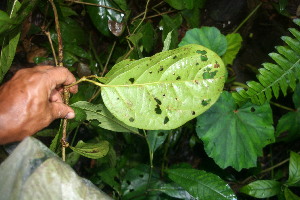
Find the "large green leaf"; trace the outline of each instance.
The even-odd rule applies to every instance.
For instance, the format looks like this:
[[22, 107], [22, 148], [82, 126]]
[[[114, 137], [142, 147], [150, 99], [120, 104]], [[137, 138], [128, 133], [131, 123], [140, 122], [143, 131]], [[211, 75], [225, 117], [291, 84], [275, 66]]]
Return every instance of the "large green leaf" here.
[[[87, 11], [94, 25], [97, 29], [101, 33], [106, 36], [111, 36], [110, 31], [108, 25], [108, 21], [114, 21], [120, 23], [121, 23], [125, 15], [126, 14], [107, 8], [103, 7], [91, 6], [86, 6]], [[86, 2], [92, 3], [108, 7], [111, 7], [116, 8], [117, 6], [113, 1], [109, 0], [83, 0]]]
[[103, 157], [108, 153], [109, 149], [109, 142], [107, 141], [101, 141], [97, 143], [84, 143], [83, 141], [79, 141], [75, 147], [70, 146], [71, 149], [75, 152], [86, 157], [94, 159], [98, 159]]
[[197, 125], [196, 130], [199, 137], [204, 143], [206, 152], [220, 167], [224, 168], [231, 166], [237, 170], [241, 170], [243, 168], [248, 168], [256, 166], [257, 156], [262, 156], [262, 148], [266, 145], [274, 141], [274, 132], [272, 124], [273, 123], [272, 116], [272, 112], [268, 103], [261, 106], [253, 105], [255, 104], [248, 103], [239, 108], [229, 92], [223, 92], [218, 102], [202, 115], [197, 118]]
[[292, 185], [300, 181], [300, 155], [294, 152], [291, 152], [290, 156], [289, 171], [289, 177], [287, 183], [288, 185]]
[[102, 97], [105, 104], [111, 113], [126, 124], [135, 127], [150, 130], [165, 130], [177, 128], [207, 110], [218, 98], [223, 88], [225, 79], [226, 70], [220, 58], [212, 51], [200, 45], [189, 45], [174, 50], [162, 52], [151, 57], [145, 58], [135, 61], [126, 60], [116, 64], [106, 76], [108, 80], [101, 90]]
[[227, 42], [226, 37], [222, 34], [220, 32], [217, 28], [213, 27], [203, 27], [199, 28], [195, 28], [190, 30], [186, 32], [186, 34], [182, 40], [179, 44], [180, 47], [189, 44], [197, 44], [202, 45], [210, 49], [215, 52], [220, 56], [221, 56], [226, 52], [227, 46]]
[[266, 198], [274, 196], [280, 193], [281, 191], [281, 183], [277, 181], [271, 180], [260, 180], [251, 183], [243, 187], [240, 191], [248, 195], [258, 198]]
[[86, 119], [90, 121], [93, 120], [97, 120], [99, 123], [99, 127], [110, 130], [118, 132], [129, 132], [138, 133], [138, 130], [132, 127], [128, 126], [114, 117], [107, 109], [103, 104], [97, 104], [97, 105], [84, 101], [80, 101], [71, 105], [71, 107], [79, 108], [85, 111], [86, 115]]
[[188, 193], [188, 192], [178, 185], [173, 183], [174, 184], [164, 184], [161, 186], [160, 186], [159, 190], [171, 197], [173, 197], [177, 199], [192, 200], [196, 200], [196, 198], [195, 198]]
[[228, 64], [232, 65], [233, 61], [234, 60], [242, 45], [242, 40], [243, 40], [240, 34], [236, 33], [232, 33], [234, 34], [230, 34], [226, 35], [227, 43], [227, 47], [228, 45], [226, 52], [222, 57], [223, 63], [224, 61], [225, 67]]
[[236, 197], [231, 189], [227, 183], [217, 176], [213, 174], [198, 170], [192, 169], [170, 169], [166, 171], [170, 179], [172, 180], [186, 190], [194, 197], [198, 199], [205, 200], [235, 200]]

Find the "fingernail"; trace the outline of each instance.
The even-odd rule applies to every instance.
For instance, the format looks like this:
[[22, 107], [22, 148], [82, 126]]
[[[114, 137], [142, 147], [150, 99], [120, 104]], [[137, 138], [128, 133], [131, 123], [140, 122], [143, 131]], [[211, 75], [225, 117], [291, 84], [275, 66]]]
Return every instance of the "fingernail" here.
[[67, 119], [73, 119], [75, 117], [75, 113], [74, 112], [70, 112], [64, 117]]

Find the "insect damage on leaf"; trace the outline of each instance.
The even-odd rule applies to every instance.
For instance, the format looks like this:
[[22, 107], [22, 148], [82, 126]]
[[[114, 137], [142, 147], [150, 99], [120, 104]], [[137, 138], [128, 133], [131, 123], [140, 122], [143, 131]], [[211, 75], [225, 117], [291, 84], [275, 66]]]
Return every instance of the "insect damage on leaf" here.
[[104, 103], [113, 115], [126, 124], [133, 127], [151, 130], [164, 130], [176, 128], [182, 125], [205, 111], [215, 103], [223, 89], [226, 71], [225, 67], [220, 57], [212, 51], [200, 45], [192, 44], [172, 50], [159, 53], [153, 56], [134, 61], [126, 60], [116, 64], [106, 76], [107, 80], [106, 85], [102, 88], [101, 92]]

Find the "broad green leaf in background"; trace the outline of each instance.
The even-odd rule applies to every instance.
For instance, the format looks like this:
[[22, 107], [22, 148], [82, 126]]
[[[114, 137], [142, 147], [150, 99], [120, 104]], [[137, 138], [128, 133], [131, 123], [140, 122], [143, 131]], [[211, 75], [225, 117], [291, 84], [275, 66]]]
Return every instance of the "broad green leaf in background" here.
[[168, 177], [176, 183], [183, 188], [190, 194], [197, 199], [206, 200], [235, 200], [237, 199], [235, 195], [227, 183], [217, 176], [213, 174], [204, 171], [192, 169], [170, 169], [166, 171], [168, 175]]
[[173, 17], [171, 17], [167, 15], [163, 15], [162, 18], [163, 18], [160, 22], [160, 29], [162, 29], [162, 41], [166, 41], [165, 40], [170, 32], [172, 31], [171, 36], [171, 41], [169, 49], [171, 50], [172, 49], [176, 48], [178, 44], [178, 29], [182, 23], [182, 19], [181, 15], [176, 15]]
[[240, 49], [242, 45], [242, 37], [237, 33], [232, 33], [234, 34], [230, 34], [226, 35], [227, 43], [227, 48], [226, 52], [222, 57], [223, 63], [224, 61], [225, 66], [229, 64], [232, 65], [233, 61], [236, 57], [236, 56]]
[[286, 200], [300, 200], [300, 197], [294, 194], [290, 189], [286, 188], [284, 190], [284, 195]]
[[292, 186], [294, 184], [300, 181], [300, 155], [294, 152], [291, 152], [290, 155], [289, 172], [289, 177], [287, 183], [287, 184]]
[[147, 200], [158, 199], [159, 194], [160, 192], [156, 190], [151, 191], [147, 189], [159, 188], [160, 183], [159, 179], [159, 175], [154, 171], [153, 171], [150, 183], [149, 180], [149, 173], [150, 169], [149, 166], [145, 165], [138, 165], [138, 166], [129, 170], [126, 174], [121, 184], [122, 198], [122, 200], [133, 200], [131, 199], [140, 200]]
[[170, 132], [171, 131], [161, 130], [152, 130], [154, 131], [149, 131], [147, 132], [147, 136], [146, 138], [148, 142], [151, 152], [155, 152], [159, 146], [160, 147], [162, 145]]
[[190, 9], [185, 9], [181, 11], [181, 13], [184, 18], [188, 24], [190, 28], [196, 28], [200, 26], [201, 14], [201, 8], [203, 8], [205, 4], [206, 0], [194, 0], [194, 8]]
[[5, 12], [1, 10], [0, 11], [0, 33], [2, 32], [1, 30], [4, 29], [2, 28], [8, 24], [13, 24], [13, 23], [10, 18], [8, 14]]
[[220, 56], [224, 55], [226, 51], [227, 47], [227, 42], [226, 37], [222, 34], [220, 32], [217, 28], [213, 27], [203, 27], [199, 28], [195, 28], [188, 31], [186, 33], [182, 40], [179, 44], [178, 46], [180, 47], [189, 44], [197, 44], [202, 45], [210, 49], [216, 53]]
[[113, 2], [114, 2], [124, 11], [128, 10], [128, 6], [126, 0], [113, 0]]
[[159, 190], [171, 197], [178, 199], [191, 200], [196, 200], [196, 198], [195, 198], [188, 193], [188, 192], [178, 185], [173, 183], [174, 184], [164, 184], [161, 186], [160, 186]]
[[98, 174], [101, 178], [101, 182], [102, 181], [107, 184], [111, 187], [116, 191], [119, 193], [120, 193], [121, 188], [121, 184], [115, 180], [119, 180], [115, 178], [118, 177], [118, 170], [117, 172], [116, 168], [107, 168], [109, 169], [99, 171]]
[[166, 51], [157, 54], [151, 57], [145, 58], [135, 61], [125, 60], [115, 65], [110, 72], [106, 74], [107, 80], [106, 84], [101, 89], [102, 98], [109, 111], [120, 120], [130, 126], [150, 130], [165, 130], [177, 128], [207, 110], [218, 98], [223, 88], [225, 79], [226, 70], [220, 58], [212, 51], [200, 45], [188, 45], [174, 50]]
[[141, 41], [142, 39], [142, 44], [146, 52], [150, 53], [152, 51], [155, 44], [155, 33], [153, 25], [149, 22], [146, 23], [146, 24], [142, 26], [141, 30], [142, 34], [142, 36]]
[[251, 183], [243, 187], [240, 191], [241, 192], [253, 197], [260, 198], [266, 198], [274, 196], [280, 193], [281, 191], [281, 183], [277, 181], [271, 180], [260, 180]]
[[276, 128], [276, 136], [278, 136], [282, 133], [287, 132], [288, 134], [281, 140], [292, 140], [296, 139], [300, 137], [300, 83], [298, 83], [294, 92], [293, 97], [293, 101], [296, 109], [294, 110], [296, 111], [289, 112], [280, 118]]
[[[79, 24], [78, 22], [73, 19], [69, 17], [67, 17], [60, 21], [60, 25], [61, 33], [63, 41], [64, 44], [75, 45], [80, 45], [87, 44], [88, 42], [88, 36], [87, 38], [86, 33], [83, 29]], [[55, 30], [53, 29], [54, 30], [50, 30], [52, 40], [57, 44], [57, 34]]]
[[[86, 6], [87, 11], [94, 25], [100, 33], [101, 33], [106, 36], [111, 36], [110, 30], [109, 30], [108, 26], [108, 22], [109, 20], [121, 23], [125, 15], [125, 14], [114, 10], [102, 7], [92, 6]], [[117, 8], [117, 5], [111, 0], [83, 0], [86, 2], [92, 3], [109, 7]], [[124, 7], [124, 2], [122, 4]], [[120, 1], [117, 2], [121, 3]]]
[[268, 103], [261, 106], [258, 106], [249, 102], [239, 108], [235, 102], [231, 94], [227, 92], [223, 92], [217, 103], [216, 103], [206, 112], [197, 118], [197, 122], [196, 131], [198, 136], [204, 143], [206, 153], [222, 168], [225, 168], [231, 166], [239, 171], [244, 168], [248, 168], [256, 166], [257, 157], [262, 155], [262, 148], [268, 144], [274, 142], [274, 132], [272, 124], [273, 122], [271, 109]]
[[88, 120], [97, 120], [99, 123], [99, 127], [113, 131], [118, 132], [129, 132], [138, 133], [138, 130], [132, 127], [128, 126], [114, 117], [107, 109], [103, 104], [97, 104], [97, 105], [84, 101], [79, 101], [75, 103], [70, 106], [74, 108], [79, 108], [85, 111], [87, 117], [85, 118]]
[[70, 146], [71, 149], [75, 152], [86, 157], [93, 159], [98, 159], [103, 157], [108, 153], [109, 149], [109, 142], [107, 141], [100, 141], [97, 143], [84, 143], [83, 141], [79, 141], [75, 147]]

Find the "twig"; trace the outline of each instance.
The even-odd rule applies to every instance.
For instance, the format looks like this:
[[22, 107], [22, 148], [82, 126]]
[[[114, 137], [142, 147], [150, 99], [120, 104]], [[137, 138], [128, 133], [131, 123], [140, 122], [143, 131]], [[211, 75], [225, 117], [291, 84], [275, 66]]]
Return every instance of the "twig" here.
[[124, 13], [124, 11], [111, 7], [103, 5], [91, 3], [79, 1], [73, 0], [66, 0], [64, 1], [71, 2], [81, 4], [94, 6], [101, 7], [108, 9], [114, 10], [118, 12]]
[[148, 7], [150, 0], [147, 0], [147, 1], [144, 14], [142, 19], [138, 25], [135, 29], [132, 34], [134, 34], [138, 29], [145, 19], [147, 14], [148, 8]]
[[55, 50], [54, 48], [50, 34], [50, 32], [45, 30], [43, 30], [44, 33], [47, 37], [50, 44], [53, 56], [55, 63], [56, 66], [58, 66], [58, 63]]
[[110, 61], [111, 57], [115, 47], [116, 43], [116, 41], [114, 41], [113, 45], [107, 60], [103, 70], [101, 74], [101, 78], [102, 77], [107, 69], [109, 61]]
[[[53, 1], [54, 0], [49, 0], [50, 3], [52, 7], [54, 15], [56, 32], [57, 32], [58, 44], [58, 66], [63, 66], [63, 45], [60, 28], [58, 16], [56, 7]], [[65, 148], [68, 147], [68, 144], [66, 140], [67, 134], [67, 126], [68, 122], [66, 118], [62, 120], [63, 126], [61, 144], [62, 142], [62, 160], [65, 161]], [[69, 101], [69, 97], [70, 95], [69, 90], [66, 86], [63, 91], [63, 97], [64, 103], [68, 105]]]
[[270, 101], [270, 105], [271, 104], [277, 107], [290, 111], [295, 112], [296, 110], [282, 105], [274, 102]]

